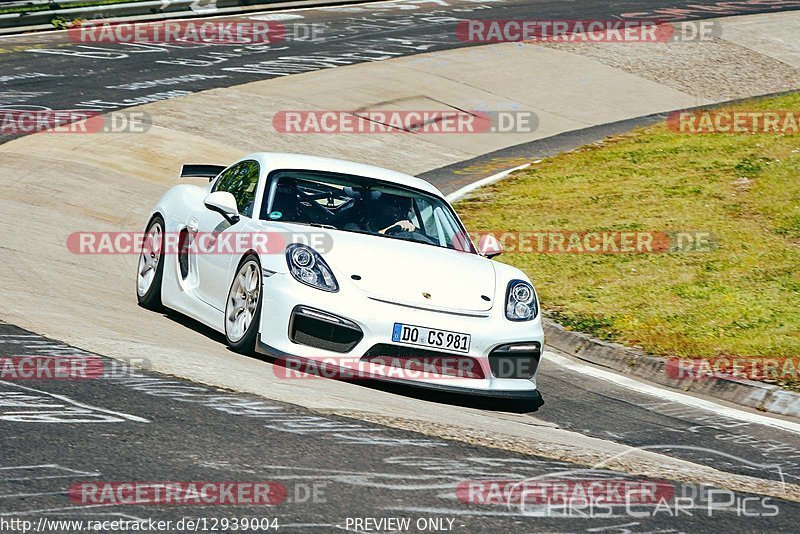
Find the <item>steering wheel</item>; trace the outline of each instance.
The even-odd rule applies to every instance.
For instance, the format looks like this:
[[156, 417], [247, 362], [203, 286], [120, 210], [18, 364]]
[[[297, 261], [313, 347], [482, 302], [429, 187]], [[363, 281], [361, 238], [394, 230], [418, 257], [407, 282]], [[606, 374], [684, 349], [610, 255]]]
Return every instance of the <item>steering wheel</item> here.
[[417, 230], [411, 231], [406, 231], [396, 225], [384, 232], [389, 235], [407, 240], [415, 241], [434, 245], [438, 244], [435, 241], [423, 233]]

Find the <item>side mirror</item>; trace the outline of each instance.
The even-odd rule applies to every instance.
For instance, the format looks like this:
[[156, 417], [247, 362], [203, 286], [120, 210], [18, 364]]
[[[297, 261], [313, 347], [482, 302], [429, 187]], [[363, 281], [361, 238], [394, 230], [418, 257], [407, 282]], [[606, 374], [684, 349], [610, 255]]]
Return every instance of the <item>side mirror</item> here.
[[500, 255], [503, 251], [500, 243], [494, 235], [490, 234], [484, 234], [480, 236], [477, 246], [478, 253], [490, 259]]
[[232, 225], [239, 221], [240, 218], [235, 198], [231, 193], [224, 191], [216, 191], [208, 195], [204, 200], [204, 204], [207, 209], [218, 212]]

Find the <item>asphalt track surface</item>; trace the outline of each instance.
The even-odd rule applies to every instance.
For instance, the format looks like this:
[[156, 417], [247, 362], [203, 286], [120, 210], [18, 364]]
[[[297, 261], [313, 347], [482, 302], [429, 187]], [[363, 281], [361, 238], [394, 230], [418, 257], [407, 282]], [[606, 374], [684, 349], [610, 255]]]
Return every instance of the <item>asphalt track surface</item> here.
[[[800, 504], [739, 493], [712, 493], [714, 488], [656, 481], [668, 505], [619, 504], [612, 507], [540, 506], [532, 499], [521, 504], [471, 502], [458, 491], [459, 484], [480, 479], [555, 482], [590, 480], [636, 483], [649, 481], [600, 469], [577, 470], [573, 464], [469, 445], [323, 414], [254, 396], [215, 389], [172, 377], [125, 368], [104, 360], [104, 373], [85, 380], [0, 381], [0, 429], [3, 439], [0, 473], [0, 518], [7, 522], [2, 532], [15, 532], [13, 520], [26, 521], [46, 532], [80, 532], [77, 526], [56, 521], [83, 521], [82, 528], [89, 528], [89, 521], [173, 521], [170, 531], [188, 531], [177, 522], [190, 519], [219, 532], [232, 532], [223, 522], [243, 519], [276, 522], [281, 532], [373, 532], [376, 524], [356, 523], [356, 519], [408, 518], [411, 532], [757, 532], [792, 532], [800, 515]], [[127, 505], [93, 489], [108, 483], [210, 483], [238, 482], [279, 483], [285, 499], [268, 506], [243, 500], [238, 505], [194, 504], [186, 493], [187, 504], [139, 502]], [[0, 324], [0, 352], [7, 354], [100, 358], [10, 325]], [[678, 495], [686, 499], [679, 512], [673, 503]], [[742, 516], [743, 502], [752, 516]], [[259, 532], [275, 531], [261, 526]]]
[[[100, 44], [76, 42], [65, 32], [25, 35], [0, 39], [0, 109], [48, 108], [60, 110], [109, 111], [217, 87], [223, 87], [326, 68], [471, 45], [456, 38], [456, 23], [464, 19], [627, 19], [682, 20], [800, 8], [800, 0], [741, 0], [729, 2], [700, 2], [689, 0], [651, 0], [608, 2], [592, 0], [408, 0], [396, 3], [380, 3], [292, 12], [301, 18], [279, 21], [286, 26], [286, 38], [278, 43], [246, 46], [234, 44], [138, 44], [132, 43]], [[0, 133], [0, 142], [14, 136]]]
[[[750, 531], [793, 531], [800, 514], [796, 504], [781, 502], [777, 517], [745, 517], [730, 510], [708, 515], [700, 504], [694, 515], [676, 518], [663, 511], [655, 517], [533, 518], [530, 510], [469, 506], [454, 496], [456, 481], [482, 477], [517, 478], [556, 474], [570, 466], [325, 416], [321, 431], [286, 431], [293, 417], [321, 417], [296, 407], [230, 392], [188, 390], [198, 395], [191, 403], [184, 388], [206, 388], [174, 378], [147, 376], [172, 382], [156, 391], [131, 378], [80, 381], [0, 382], [2, 448], [0, 466], [0, 513], [32, 516], [172, 518], [193, 517], [262, 517], [263, 510], [244, 507], [187, 508], [164, 506], [87, 508], [70, 503], [64, 488], [84, 475], [98, 481], [219, 480], [277, 480], [291, 486], [290, 495], [323, 481], [325, 497], [307, 502], [288, 502], [267, 510], [287, 529], [323, 531], [340, 529], [347, 517], [390, 516], [455, 518], [453, 529], [465, 532], [526, 531]], [[325, 24], [321, 40], [288, 40], [277, 47], [246, 47], [230, 45], [89, 45], [73, 43], [61, 32], [0, 39], [0, 109], [75, 109], [109, 111], [192, 92], [353, 63], [466, 46], [452, 37], [456, 18], [614, 18], [634, 13], [636, 18], [690, 18], [799, 8], [800, 2], [744, 2], [728, 11], [695, 2], [521, 2], [409, 2], [413, 11], [400, 4], [303, 11], [301, 23]], [[568, 429], [686, 459], [730, 472], [795, 483], [800, 481], [800, 441], [794, 433], [723, 417], [585, 376], [545, 361], [538, 377], [545, 402], [535, 416]], [[423, 175], [442, 188], [464, 178], [463, 169], [497, 157], [545, 156], [631, 127], [625, 122], [547, 139]], [[52, 354], [57, 343], [3, 324], [0, 354]], [[106, 409], [134, 417], [78, 424], [69, 410], [87, 410], [102, 419]], [[26, 421], [19, 413], [53, 411], [58, 422]], [[470, 400], [437, 396], [436, 401], [463, 404]], [[425, 393], [401, 388], [397, 393], [425, 397]], [[59, 408], [44, 408], [56, 394]], [[228, 400], [203, 401], [204, 396], [224, 396]]]

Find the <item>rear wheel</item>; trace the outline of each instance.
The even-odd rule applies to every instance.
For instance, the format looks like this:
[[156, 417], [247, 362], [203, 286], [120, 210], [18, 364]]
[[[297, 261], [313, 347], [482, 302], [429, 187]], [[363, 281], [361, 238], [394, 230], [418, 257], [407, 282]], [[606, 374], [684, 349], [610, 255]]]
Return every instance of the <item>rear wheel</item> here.
[[137, 287], [137, 299], [140, 306], [152, 310], [158, 310], [162, 309], [161, 292], [164, 263], [164, 220], [160, 215], [156, 215], [151, 220], [146, 230], [138, 263], [136, 283]]
[[262, 295], [262, 280], [261, 267], [257, 257], [250, 253], [242, 259], [231, 284], [226, 303], [225, 316], [225, 333], [227, 342], [231, 348], [239, 352], [252, 353], [255, 349], [259, 329]]

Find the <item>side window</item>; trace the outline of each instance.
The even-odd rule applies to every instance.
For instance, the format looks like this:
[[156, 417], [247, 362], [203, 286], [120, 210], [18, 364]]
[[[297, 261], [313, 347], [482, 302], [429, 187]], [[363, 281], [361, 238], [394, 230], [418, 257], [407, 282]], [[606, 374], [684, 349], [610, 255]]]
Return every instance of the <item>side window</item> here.
[[214, 187], [214, 191], [226, 191], [231, 193], [236, 200], [237, 206], [239, 213], [248, 217], [252, 216], [255, 194], [259, 176], [259, 165], [256, 161], [248, 160], [237, 164], [223, 172]]
[[420, 212], [421, 220], [418, 226], [428, 237], [438, 242], [439, 246], [448, 246], [448, 241], [443, 228], [436, 213], [436, 208], [424, 199], [417, 199], [416, 204], [417, 208]]

